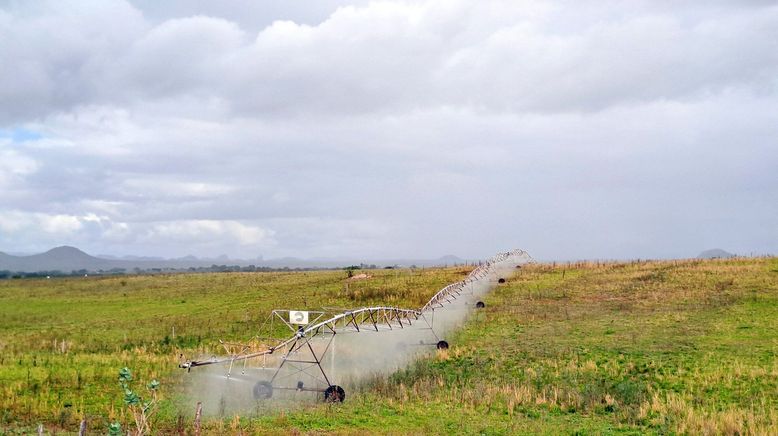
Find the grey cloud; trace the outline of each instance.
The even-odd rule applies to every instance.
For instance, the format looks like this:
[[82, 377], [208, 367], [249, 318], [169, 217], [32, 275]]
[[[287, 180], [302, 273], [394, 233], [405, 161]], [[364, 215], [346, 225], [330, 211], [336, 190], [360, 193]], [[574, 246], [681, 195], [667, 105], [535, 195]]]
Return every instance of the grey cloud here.
[[[243, 43], [245, 36], [243, 31], [234, 23], [209, 17], [196, 16], [165, 21], [152, 29], [141, 38], [134, 42], [126, 54], [117, 59], [107, 73], [115, 75], [105, 86], [104, 95], [110, 95], [114, 86], [124, 83], [129, 85], [127, 98], [151, 98], [158, 99], [191, 92], [196, 94], [204, 88], [206, 94], [211, 93], [214, 85], [219, 86], [219, 81], [225, 79], [226, 70], [224, 64]], [[132, 95], [133, 91], [140, 95]]]
[[0, 250], [29, 251], [69, 242], [94, 253], [301, 256], [434, 257], [451, 252], [466, 257], [489, 255], [498, 249], [521, 246], [541, 258], [689, 256], [714, 245], [741, 253], [777, 250], [778, 180], [776, 70], [778, 8], [765, 3], [597, 2], [584, 7], [575, 2], [473, 4], [441, 1], [410, 3], [383, 2], [357, 8], [329, 2], [327, 13], [275, 6], [264, 12], [245, 2], [217, 13], [209, 3], [169, 4], [106, 2], [69, 9], [60, 3], [12, 3], [0, 12], [0, 55], [14, 61], [0, 66], [0, 125], [26, 128], [43, 136], [22, 141], [0, 137], [0, 188]]
[[96, 86], [102, 79], [98, 77], [114, 60], [115, 54], [124, 52], [130, 43], [146, 31], [147, 25], [138, 11], [122, 1], [103, 2], [99, 1], [71, 2], [46, 1], [42, 2], [11, 2], [7, 11], [0, 10], [0, 58], [5, 60], [0, 71], [0, 98], [4, 103], [0, 108], [0, 123], [27, 121], [60, 110], [65, 110], [98, 97]]
[[339, 7], [357, 4], [367, 5], [368, 1], [321, 0], [314, 2], [303, 0], [264, 0], [260, 2], [252, 0], [245, 0], [231, 1], [228, 8], [224, 4], [207, 0], [175, 1], [160, 2], [155, 0], [131, 0], [132, 4], [143, 12], [144, 16], [155, 23], [165, 22], [172, 17], [207, 16], [219, 18], [237, 23], [243, 28], [258, 31], [278, 20], [287, 20], [310, 25], [314, 25], [323, 21], [335, 10]]
[[[375, 3], [366, 8], [340, 8], [324, 21], [312, 26], [278, 20], [254, 35], [223, 19], [199, 16], [170, 19], [150, 27], [131, 6], [103, 7], [87, 14], [67, 13], [54, 7], [45, 18], [4, 16], [7, 41], [3, 50], [7, 58], [16, 60], [5, 76], [5, 98], [17, 104], [8, 106], [5, 120], [27, 115], [42, 116], [58, 108], [66, 109], [82, 103], [126, 104], [139, 99], [163, 100], [184, 94], [223, 101], [237, 114], [256, 111], [266, 115], [402, 112], [420, 107], [451, 105], [502, 111], [544, 111], [597, 110], [611, 105], [677, 98], [697, 98], [731, 87], [775, 91], [778, 7], [743, 8], [714, 16], [677, 16], [670, 7], [629, 14], [621, 5], [607, 3], [615, 11], [577, 23], [581, 30], [570, 34], [556, 26], [571, 21], [566, 10], [497, 2], [500, 17], [479, 5], [456, 4], [446, 7], [434, 2], [423, 4]], [[41, 32], [42, 28], [65, 19], [56, 32]], [[93, 23], [124, 23], [119, 29]]]

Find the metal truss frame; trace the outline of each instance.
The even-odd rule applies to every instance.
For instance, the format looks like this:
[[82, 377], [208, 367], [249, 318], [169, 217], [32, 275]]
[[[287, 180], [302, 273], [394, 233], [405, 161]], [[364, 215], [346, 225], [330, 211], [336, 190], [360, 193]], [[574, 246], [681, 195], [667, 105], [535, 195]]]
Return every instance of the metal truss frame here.
[[[432, 345], [448, 344], [440, 340], [433, 327], [434, 310], [444, 308], [465, 294], [473, 295], [473, 287], [475, 282], [488, 277], [493, 271], [495, 265], [514, 257], [525, 257], [530, 264], [535, 261], [523, 250], [518, 249], [511, 251], [497, 254], [471, 271], [464, 280], [447, 285], [434, 294], [426, 304], [418, 309], [411, 309], [388, 306], [365, 307], [344, 311], [322, 321], [318, 321], [325, 315], [325, 311], [311, 311], [317, 316], [306, 327], [293, 325], [281, 316], [283, 310], [273, 310], [271, 316], [280, 318], [285, 325], [295, 332], [292, 337], [279, 341], [277, 345], [268, 347], [258, 351], [252, 351], [250, 345], [221, 342], [229, 356], [223, 357], [214, 356], [209, 359], [185, 361], [178, 366], [189, 371], [196, 367], [217, 364], [228, 364], [227, 376], [229, 377], [236, 362], [242, 362], [244, 373], [247, 360], [275, 354], [281, 355], [280, 363], [269, 381], [259, 383], [269, 383], [270, 389], [323, 392], [327, 398], [327, 391], [336, 388], [343, 392], [341, 388], [333, 384], [322, 365], [323, 359], [331, 349], [335, 336], [340, 333], [403, 329], [419, 322], [427, 326], [438, 343]], [[279, 381], [301, 373], [325, 384], [328, 389], [306, 388], [299, 380], [294, 388], [279, 385]], [[311, 339], [329, 336], [324, 350], [317, 353], [311, 343]], [[281, 369], [288, 366], [292, 372], [281, 376]], [[301, 356], [308, 352], [307, 358]]]

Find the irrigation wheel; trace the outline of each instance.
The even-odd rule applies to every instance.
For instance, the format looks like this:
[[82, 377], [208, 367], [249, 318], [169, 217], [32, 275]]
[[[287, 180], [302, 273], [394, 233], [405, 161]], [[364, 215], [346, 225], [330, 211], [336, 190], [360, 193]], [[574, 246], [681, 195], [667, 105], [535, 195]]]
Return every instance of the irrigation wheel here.
[[346, 395], [344, 389], [341, 387], [336, 385], [332, 385], [325, 389], [324, 394], [324, 402], [344, 402]]
[[255, 399], [267, 399], [271, 398], [273, 393], [273, 389], [272, 384], [268, 381], [258, 381], [253, 388], [253, 395]]

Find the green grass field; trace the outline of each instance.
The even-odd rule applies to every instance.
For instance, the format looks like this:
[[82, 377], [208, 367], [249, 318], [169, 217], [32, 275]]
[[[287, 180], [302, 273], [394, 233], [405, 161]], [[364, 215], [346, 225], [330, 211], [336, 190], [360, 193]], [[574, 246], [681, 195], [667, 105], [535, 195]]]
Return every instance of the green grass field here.
[[[674, 261], [606, 264], [536, 265], [523, 270], [487, 297], [486, 304], [450, 342], [453, 347], [384, 380], [375, 380], [340, 405], [319, 404], [263, 417], [231, 416], [203, 423], [210, 433], [451, 433], [499, 434], [514, 433], [578, 434], [633, 433], [778, 434], [778, 258], [701, 261]], [[41, 422], [51, 429], [74, 431], [85, 414], [92, 430], [104, 432], [110, 420], [126, 420], [115, 375], [122, 366], [130, 366], [142, 380], [160, 378], [165, 401], [153, 428], [160, 433], [175, 433], [177, 412], [169, 401], [176, 395], [176, 353], [213, 351], [218, 338], [250, 339], [272, 308], [332, 306], [350, 307], [375, 302], [416, 307], [443, 285], [463, 278], [465, 267], [418, 271], [371, 271], [372, 279], [343, 286], [344, 272], [214, 274], [0, 281], [0, 429], [8, 433], [29, 431]], [[185, 427], [191, 426], [193, 410], [185, 418]]]

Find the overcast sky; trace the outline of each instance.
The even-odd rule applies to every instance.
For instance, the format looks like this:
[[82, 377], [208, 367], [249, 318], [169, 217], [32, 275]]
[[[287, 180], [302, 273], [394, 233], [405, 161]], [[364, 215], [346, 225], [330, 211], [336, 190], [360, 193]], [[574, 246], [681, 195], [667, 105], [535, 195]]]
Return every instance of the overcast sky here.
[[523, 248], [539, 259], [694, 257], [703, 249], [718, 247], [742, 254], [778, 252], [778, 5], [765, 1], [460, 1], [378, 2], [320, 1], [51, 1], [0, 1], [0, 252], [39, 252], [58, 245], [74, 245], [92, 254], [182, 256], [379, 258], [441, 256], [484, 257], [504, 249]]

